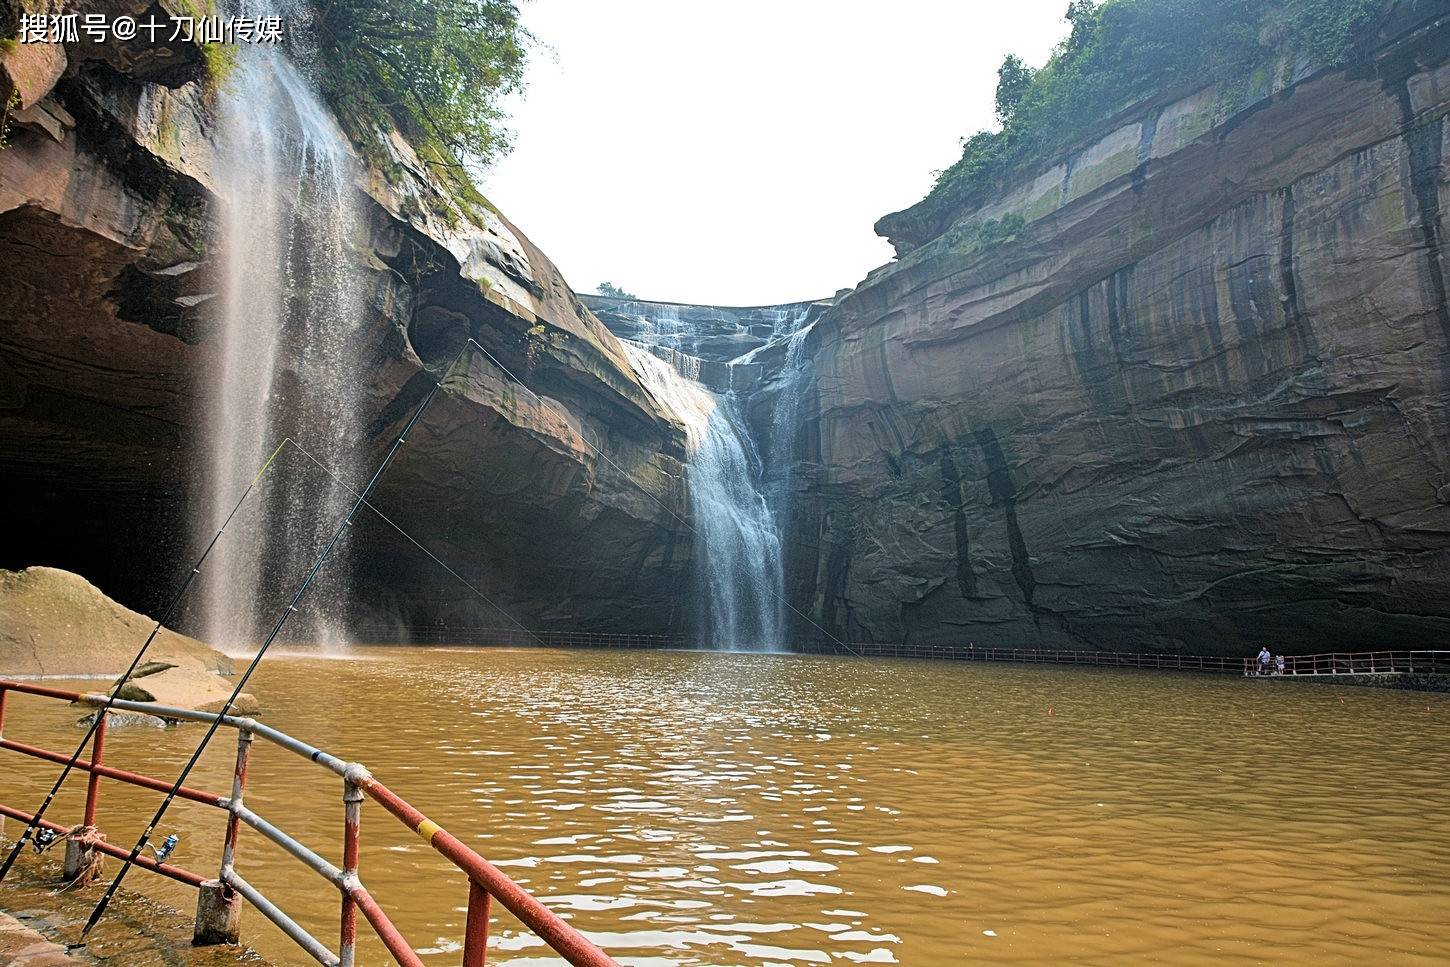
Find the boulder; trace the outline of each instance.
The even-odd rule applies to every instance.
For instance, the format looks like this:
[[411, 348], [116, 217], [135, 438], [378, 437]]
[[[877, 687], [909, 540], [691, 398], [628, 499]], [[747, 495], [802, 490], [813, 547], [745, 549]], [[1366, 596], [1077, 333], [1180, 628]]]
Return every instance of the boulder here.
[[[138, 712], [114, 710], [107, 715], [107, 728], [109, 732], [118, 729], [164, 729], [168, 727], [168, 721], [157, 716]], [[94, 722], [96, 713], [92, 712], [79, 719], [76, 724], [78, 728], [89, 729]]]
[[[36, 566], [18, 572], [0, 570], [0, 677], [115, 677], [124, 672], [155, 626], [155, 620], [119, 605], [79, 575], [54, 568]], [[151, 645], [149, 655], [155, 660], [192, 668], [215, 677], [216, 673], [232, 673], [231, 662], [225, 655], [199, 641], [163, 628]]]
[[[147, 702], [208, 712], [220, 711], [233, 688], [232, 683], [194, 662], [141, 669], [147, 674], [139, 674], [123, 685], [117, 697], [130, 701]], [[260, 707], [254, 695], [246, 692], [239, 694], [231, 710], [231, 714], [250, 715], [259, 711]]]

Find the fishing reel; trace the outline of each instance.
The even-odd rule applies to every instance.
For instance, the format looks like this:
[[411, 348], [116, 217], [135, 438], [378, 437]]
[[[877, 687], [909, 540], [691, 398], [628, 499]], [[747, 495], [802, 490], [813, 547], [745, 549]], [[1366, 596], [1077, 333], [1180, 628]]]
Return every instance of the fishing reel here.
[[43, 827], [39, 827], [35, 832], [33, 840], [33, 847], [36, 853], [42, 852], [48, 848], [55, 842], [57, 834], [53, 830]]
[[173, 853], [179, 843], [179, 836], [173, 833], [168, 835], [162, 843], [160, 847], [150, 847], [153, 853], [157, 862], [162, 863]]

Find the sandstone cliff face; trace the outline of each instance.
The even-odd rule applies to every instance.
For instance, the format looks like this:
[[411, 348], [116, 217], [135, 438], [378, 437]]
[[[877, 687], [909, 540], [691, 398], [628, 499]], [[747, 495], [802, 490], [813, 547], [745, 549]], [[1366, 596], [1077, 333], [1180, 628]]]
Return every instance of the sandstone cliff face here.
[[[215, 124], [208, 96], [190, 73], [162, 77], [172, 88], [126, 76], [106, 61], [75, 65], [16, 122], [0, 158], [0, 464], [4, 469], [1, 567], [54, 564], [81, 572], [127, 605], [154, 609], [191, 559], [207, 384], [218, 349], [211, 301], [220, 284], [213, 243]], [[369, 347], [363, 411], [377, 415], [362, 444], [377, 455], [470, 335], [547, 400], [541, 404], [484, 357], [472, 356], [466, 378], [452, 380], [378, 493], [376, 503], [529, 626], [665, 631], [674, 619], [670, 597], [689, 559], [674, 522], [656, 501], [681, 506], [682, 434], [641, 388], [615, 339], [576, 298], [553, 265], [508, 220], [488, 209], [460, 211], [400, 141], [389, 181], [376, 172], [359, 188], [367, 218], [358, 256], [369, 265], [370, 310], [357, 338]], [[508, 624], [394, 533], [375, 528], [359, 532], [363, 615], [413, 623]], [[594, 446], [606, 450], [615, 466], [599, 461]]]
[[1450, 55], [1450, 4], [1419, 3], [1382, 38], [1372, 61], [1300, 78], [1223, 118], [1213, 89], [1141, 107], [1085, 146], [962, 222], [1021, 214], [1026, 228], [990, 251], [952, 245], [950, 232], [876, 271], [817, 325], [815, 415], [801, 453], [803, 489], [789, 572], [793, 600], [843, 638], [1118, 649], [1236, 651], [1263, 640], [1288, 650], [1444, 646], [1450, 635], [1450, 310], [1446, 304]]

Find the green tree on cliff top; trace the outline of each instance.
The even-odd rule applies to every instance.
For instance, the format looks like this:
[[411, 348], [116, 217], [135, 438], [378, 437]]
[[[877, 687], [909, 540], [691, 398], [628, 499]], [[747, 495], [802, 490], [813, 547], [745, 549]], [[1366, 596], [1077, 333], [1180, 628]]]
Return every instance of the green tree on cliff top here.
[[606, 281], [600, 283], [597, 287], [597, 292], [601, 295], [609, 297], [632, 300], [638, 298], [634, 294], [626, 291]]
[[895, 232], [891, 220], [934, 219], [971, 199], [1004, 187], [1014, 173], [1079, 140], [1112, 115], [1149, 96], [1181, 86], [1217, 83], [1230, 92], [1292, 58], [1316, 67], [1343, 63], [1379, 20], [1398, 0], [1102, 0], [1072, 0], [1065, 15], [1072, 28], [1043, 67], [1035, 72], [1010, 55], [999, 70], [996, 111], [1003, 127], [963, 138], [963, 157], [942, 173], [926, 201], [882, 222], [882, 231]]
[[486, 164], [506, 151], [509, 142], [498, 100], [521, 85], [530, 36], [520, 23], [518, 8], [512, 0], [316, 0], [314, 15], [323, 94], [360, 135], [359, 126], [393, 124], [416, 145], [425, 161], [446, 166], [461, 160]]
[[1034, 72], [1016, 54], [1008, 54], [998, 70], [998, 84], [996, 90], [996, 115], [999, 122], [1006, 123], [1029, 89]]

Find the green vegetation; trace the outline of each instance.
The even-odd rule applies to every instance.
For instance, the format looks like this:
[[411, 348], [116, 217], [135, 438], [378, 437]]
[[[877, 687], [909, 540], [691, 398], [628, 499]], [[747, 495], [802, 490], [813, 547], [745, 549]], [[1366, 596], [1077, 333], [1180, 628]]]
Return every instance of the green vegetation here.
[[498, 100], [521, 85], [530, 36], [520, 23], [518, 8], [512, 0], [329, 0], [314, 7], [320, 85], [324, 95], [361, 145], [377, 137], [378, 130], [396, 127], [431, 167], [446, 172], [475, 195], [464, 165], [485, 165], [506, 151], [509, 142]]
[[966, 221], [955, 224], [946, 234], [946, 242], [952, 249], [962, 252], [991, 249], [1015, 237], [1025, 225], [1025, 219], [1018, 213], [1006, 214], [1001, 220], [994, 219]]
[[1356, 44], [1397, 0], [1102, 0], [1071, 0], [1066, 16], [1072, 28], [1043, 68], [1033, 71], [1013, 54], [1000, 67], [996, 103], [1001, 130], [980, 132], [963, 139], [963, 157], [940, 175], [929, 197], [910, 210], [881, 220], [881, 231], [922, 242], [943, 230], [942, 221], [967, 204], [1009, 185], [1014, 175], [1078, 141], [1111, 116], [1156, 93], [1192, 84], [1217, 83], [1231, 97], [1245, 96], [1254, 77], [1267, 78], [1266, 69], [1295, 55], [1317, 68], [1351, 60]]
[[204, 81], [205, 90], [210, 93], [218, 92], [233, 72], [238, 62], [238, 48], [235, 44], [215, 43], [207, 43], [199, 45], [205, 63], [206, 73]]
[[617, 287], [608, 281], [600, 283], [597, 287], [597, 291], [600, 295], [617, 298], [633, 300], [639, 298], [635, 295]]
[[1032, 80], [1036, 72], [1030, 68], [1016, 54], [1008, 54], [998, 71], [998, 85], [996, 91], [996, 114], [999, 122], [1005, 124], [1030, 89]]
[[[232, 74], [239, 60], [239, 52], [236, 45], [219, 42], [198, 43], [205, 67], [205, 74], [202, 82], [205, 91], [210, 95], [220, 91], [227, 80]], [[199, 19], [219, 15], [216, 0], [172, 0], [176, 14]]]
[[5, 104], [0, 109], [0, 151], [5, 150], [9, 145], [8, 139], [11, 116], [14, 112], [18, 111], [20, 106], [20, 96], [18, 90], [12, 90]]

